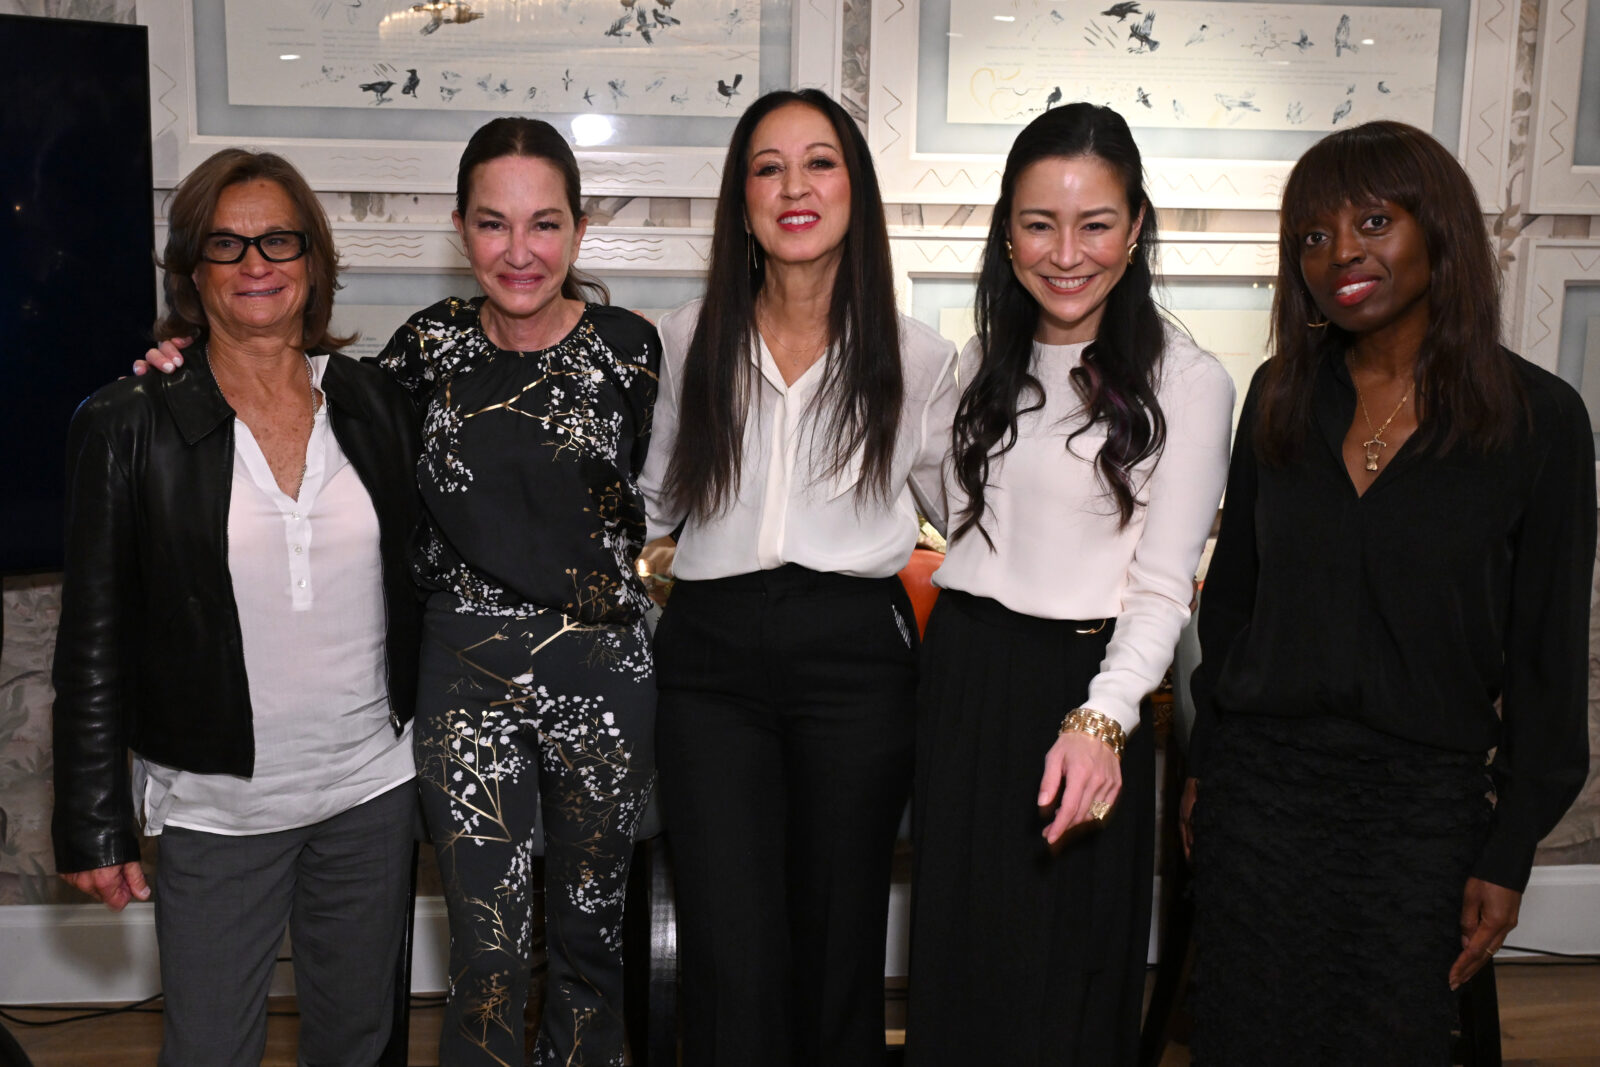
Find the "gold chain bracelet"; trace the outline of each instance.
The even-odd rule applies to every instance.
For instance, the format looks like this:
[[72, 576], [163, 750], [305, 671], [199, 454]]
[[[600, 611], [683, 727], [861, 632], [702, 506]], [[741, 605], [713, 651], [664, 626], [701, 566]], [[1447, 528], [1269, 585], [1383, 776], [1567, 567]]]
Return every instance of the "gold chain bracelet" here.
[[1096, 738], [1111, 748], [1115, 756], [1120, 760], [1123, 754], [1126, 738], [1123, 728], [1117, 721], [1102, 713], [1087, 708], [1079, 707], [1068, 713], [1062, 722], [1059, 733], [1078, 732]]

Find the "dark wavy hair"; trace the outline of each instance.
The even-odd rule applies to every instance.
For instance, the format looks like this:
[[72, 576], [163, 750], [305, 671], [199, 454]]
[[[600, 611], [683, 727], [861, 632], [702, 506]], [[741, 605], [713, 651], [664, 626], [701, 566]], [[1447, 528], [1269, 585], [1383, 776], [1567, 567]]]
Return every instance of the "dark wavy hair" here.
[[1030, 371], [1040, 308], [1013, 270], [1007, 246], [1014, 194], [1023, 173], [1036, 162], [1054, 158], [1096, 158], [1114, 169], [1120, 181], [1130, 218], [1143, 217], [1138, 241], [1124, 274], [1107, 297], [1097, 335], [1088, 345], [1070, 379], [1089, 418], [1068, 436], [1067, 445], [1097, 424], [1104, 424], [1107, 436], [1094, 461], [1097, 478], [1116, 507], [1121, 527], [1127, 525], [1141, 505], [1133, 474], [1136, 465], [1161, 451], [1167, 427], [1155, 393], [1165, 340], [1164, 325], [1152, 295], [1157, 231], [1155, 213], [1143, 184], [1142, 158], [1124, 119], [1112, 109], [1080, 102], [1046, 111], [1021, 131], [1009, 152], [982, 259], [975, 301], [975, 316], [981, 363], [960, 401], [954, 424], [953, 471], [968, 501], [951, 536], [952, 541], [975, 529], [993, 546], [983, 521], [991, 463], [1016, 445], [1019, 416], [1044, 406], [1043, 386]]
[[1300, 267], [1304, 233], [1316, 217], [1352, 204], [1394, 202], [1413, 216], [1423, 232], [1430, 268], [1428, 332], [1414, 369], [1420, 446], [1444, 453], [1466, 439], [1487, 449], [1509, 441], [1526, 415], [1526, 395], [1511, 356], [1500, 345], [1500, 280], [1487, 228], [1471, 180], [1447, 149], [1422, 130], [1394, 121], [1374, 121], [1333, 133], [1310, 148], [1295, 165], [1285, 187], [1280, 215], [1279, 267], [1272, 314], [1270, 358], [1262, 375], [1254, 440], [1261, 462], [1280, 466], [1297, 456], [1309, 423], [1312, 386], [1320, 362], [1351, 347], [1355, 338], [1332, 323], [1319, 327], [1307, 325], [1325, 319], [1309, 295]]
[[863, 454], [862, 475], [855, 489], [858, 501], [874, 494], [885, 500], [892, 495], [889, 481], [903, 394], [900, 340], [887, 231], [875, 169], [863, 135], [840, 105], [817, 89], [769, 92], [753, 102], [738, 121], [728, 149], [716, 209], [706, 292], [686, 357], [680, 418], [696, 432], [679, 434], [664, 491], [687, 514], [707, 519], [730, 506], [737, 496], [753, 365], [750, 355], [756, 333], [755, 302], [765, 277], [764, 260], [746, 230], [745, 185], [754, 130], [764, 117], [792, 103], [811, 107], [827, 118], [838, 138], [851, 189], [850, 219], [830, 303], [827, 340], [833, 345], [812, 410], [816, 439], [832, 442], [826, 477], [838, 476], [858, 451]]
[[278, 184], [296, 208], [295, 228], [307, 234], [306, 262], [308, 295], [303, 317], [301, 344], [306, 348], [340, 348], [356, 338], [332, 335], [329, 330], [340, 264], [328, 220], [314, 192], [293, 165], [277, 154], [227, 147], [200, 163], [178, 186], [168, 211], [169, 229], [164, 252], [158, 260], [167, 310], [154, 325], [156, 341], [188, 337], [204, 343], [209, 335], [209, 323], [193, 275], [203, 262], [200, 249], [211, 231], [217, 207], [225, 188], [263, 179]]
[[[570, 145], [549, 122], [520, 116], [494, 118], [476, 130], [464, 149], [458, 165], [455, 212], [464, 218], [467, 214], [473, 175], [477, 167], [496, 159], [509, 156], [539, 159], [551, 164], [560, 174], [574, 224], [587, 217], [582, 204], [580, 170]], [[573, 266], [569, 269], [560, 291], [565, 298], [603, 304], [610, 303], [609, 290], [602, 281]]]

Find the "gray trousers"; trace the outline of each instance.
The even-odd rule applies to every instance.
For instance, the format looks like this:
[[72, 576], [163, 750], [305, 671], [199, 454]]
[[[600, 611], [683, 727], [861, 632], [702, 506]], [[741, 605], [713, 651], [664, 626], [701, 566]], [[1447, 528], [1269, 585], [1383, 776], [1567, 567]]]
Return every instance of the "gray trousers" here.
[[257, 1067], [265, 1049], [269, 983], [286, 925], [289, 929], [300, 1023], [299, 1063], [304, 1066], [372, 1067], [387, 1042], [391, 1028], [397, 952], [401, 942], [410, 874], [416, 789], [410, 781], [341, 814], [307, 827], [259, 835], [231, 836], [172, 827], [163, 831], [155, 882], [155, 918], [165, 1005], [161, 1067]]

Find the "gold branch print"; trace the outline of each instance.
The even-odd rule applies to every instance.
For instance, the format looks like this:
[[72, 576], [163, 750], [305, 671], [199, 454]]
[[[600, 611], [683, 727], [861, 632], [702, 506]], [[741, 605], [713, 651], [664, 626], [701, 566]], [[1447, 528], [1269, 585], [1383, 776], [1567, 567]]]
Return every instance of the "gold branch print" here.
[[[555, 611], [516, 618], [444, 615], [450, 634], [470, 640], [437, 640], [429, 657], [448, 664], [440, 685], [444, 711], [420, 716], [417, 743], [429, 821], [450, 906], [452, 977], [445, 1042], [462, 1041], [470, 1062], [518, 1062], [506, 1049], [519, 1046], [537, 924], [531, 903], [537, 862], [532, 830], [534, 809], [544, 817], [545, 938], [549, 958], [543, 1022], [533, 1063], [621, 1067], [620, 968], [623, 911], [632, 836], [652, 785], [653, 770], [635, 754], [640, 738], [649, 736], [652, 671], [644, 628], [584, 624]], [[604, 595], [604, 577], [573, 572], [567, 574], [576, 597]], [[612, 960], [611, 972], [590, 971], [577, 961]]]

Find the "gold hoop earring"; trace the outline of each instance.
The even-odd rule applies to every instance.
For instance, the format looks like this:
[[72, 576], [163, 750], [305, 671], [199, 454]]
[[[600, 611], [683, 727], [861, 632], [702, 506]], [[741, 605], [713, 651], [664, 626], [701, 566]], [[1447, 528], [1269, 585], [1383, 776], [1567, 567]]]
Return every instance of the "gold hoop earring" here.
[[1131, 265], [1134, 261], [1138, 246], [1137, 242], [1133, 242], [1128, 248], [1127, 257], [1126, 261], [1127, 265]]

